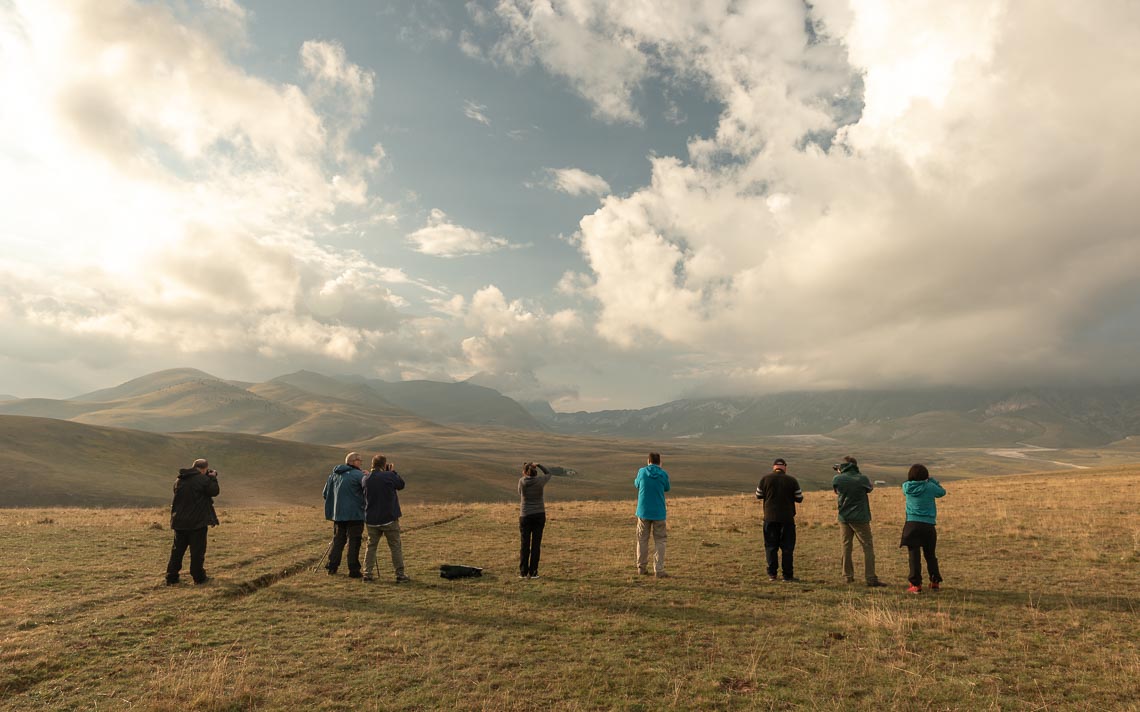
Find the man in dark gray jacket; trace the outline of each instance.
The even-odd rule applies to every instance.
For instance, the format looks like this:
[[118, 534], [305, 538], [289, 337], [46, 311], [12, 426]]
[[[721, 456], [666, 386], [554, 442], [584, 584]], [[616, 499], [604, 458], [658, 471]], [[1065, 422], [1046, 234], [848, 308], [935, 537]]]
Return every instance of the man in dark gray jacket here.
[[372, 581], [376, 563], [376, 556], [379, 539], [383, 536], [387, 538], [397, 583], [405, 583], [411, 581], [405, 572], [399, 520], [402, 515], [397, 492], [405, 488], [405, 482], [384, 454], [372, 457], [371, 470], [361, 478], [364, 500], [365, 523], [368, 535], [368, 543], [366, 551], [364, 581]]
[[207, 459], [195, 459], [191, 468], [180, 469], [174, 488], [174, 493], [171, 509], [171, 526], [175, 534], [166, 574], [166, 584], [171, 585], [178, 583], [186, 549], [190, 548], [190, 572], [195, 584], [203, 584], [209, 579], [204, 568], [208, 527], [219, 524], [213, 505], [213, 498], [220, 493], [216, 470], [209, 469]]

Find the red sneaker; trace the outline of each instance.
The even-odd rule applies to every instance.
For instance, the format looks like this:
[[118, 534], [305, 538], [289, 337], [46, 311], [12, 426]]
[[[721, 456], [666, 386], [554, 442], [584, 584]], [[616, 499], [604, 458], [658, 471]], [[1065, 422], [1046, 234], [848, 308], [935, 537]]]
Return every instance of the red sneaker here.
[[931, 590], [936, 591], [940, 590], [940, 584], [937, 582], [931, 582], [930, 587]]
[[921, 586], [912, 585], [911, 584], [907, 590], [907, 593], [914, 594], [919, 594], [922, 590]]

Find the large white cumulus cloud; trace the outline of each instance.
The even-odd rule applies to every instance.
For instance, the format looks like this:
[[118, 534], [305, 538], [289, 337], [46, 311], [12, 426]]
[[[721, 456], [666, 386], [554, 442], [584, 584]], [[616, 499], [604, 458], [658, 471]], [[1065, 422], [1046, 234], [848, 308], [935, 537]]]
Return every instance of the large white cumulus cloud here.
[[[1140, 177], [1140, 141], [1134, 128], [1140, 117], [1140, 9], [1128, 2], [1078, 6], [1063, 2], [817, 2], [713, 3], [680, 1], [658, 5], [516, 0], [499, 4], [517, 39], [574, 82], [588, 71], [560, 64], [560, 50], [533, 27], [571, 24], [643, 53], [627, 72], [640, 77], [644, 67], [702, 82], [725, 107], [715, 134], [691, 141], [688, 158], [654, 158], [651, 184], [626, 196], [608, 196], [598, 211], [582, 219], [578, 241], [591, 270], [586, 291], [598, 303], [597, 333], [625, 348], [651, 341], [704, 357], [708, 380], [731, 379], [770, 388], [930, 383], [1059, 377], [1136, 376], [1119, 349], [1135, 349], [1134, 339], [1113, 342], [1114, 324], [1140, 303], [1140, 209], [1132, 195]], [[606, 114], [602, 94], [581, 89]]]
[[122, 362], [132, 372], [217, 354], [329, 366], [363, 361], [382, 339], [420, 339], [419, 329], [396, 311], [403, 301], [388, 290], [393, 283], [414, 283], [398, 270], [379, 266], [354, 251], [331, 248], [319, 238], [342, 218], [367, 222], [389, 219], [386, 205], [369, 191], [369, 178], [385, 157], [380, 145], [358, 153], [349, 140], [368, 115], [374, 95], [374, 73], [353, 64], [336, 42], [309, 41], [300, 46], [296, 62], [302, 86], [268, 81], [243, 70], [223, 51], [224, 38], [243, 38], [247, 13], [233, 2], [211, 3], [186, 17], [163, 5], [116, 0], [16, 3], [0, 10], [0, 127], [0, 190], [6, 197], [0, 222], [0, 309], [9, 338], [1, 356], [12, 361], [77, 361], [95, 369]]

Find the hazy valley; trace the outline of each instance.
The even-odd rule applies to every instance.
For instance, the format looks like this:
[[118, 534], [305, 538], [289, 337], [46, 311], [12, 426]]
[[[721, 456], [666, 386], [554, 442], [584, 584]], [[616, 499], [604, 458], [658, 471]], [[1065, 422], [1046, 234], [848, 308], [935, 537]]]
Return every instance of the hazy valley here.
[[[1140, 440], [1116, 435], [1128, 435], [1137, 407], [1130, 390], [1089, 394], [1083, 399], [1026, 395], [986, 406], [978, 393], [929, 395], [880, 393], [790, 394], [747, 399], [680, 401], [638, 411], [536, 415], [496, 391], [468, 383], [408, 382], [398, 384], [355, 378], [335, 378], [303, 371], [256, 384], [223, 380], [194, 369], [173, 369], [66, 400], [19, 399], [0, 402], [0, 503], [9, 506], [162, 504], [168, 497], [171, 475], [194, 456], [207, 455], [224, 474], [230, 504], [316, 504], [325, 475], [348, 449], [388, 453], [415, 484], [407, 495], [417, 501], [501, 501], [512, 498], [520, 462], [533, 459], [574, 472], [556, 483], [562, 497], [578, 499], [628, 498], [631, 478], [648, 450], [661, 450], [681, 496], [750, 491], [775, 455], [788, 458], [804, 487], [827, 487], [831, 463], [846, 453], [857, 455], [867, 475], [894, 485], [913, 461], [925, 462], [946, 478], [1097, 466], [1140, 460]], [[974, 436], [1001, 431], [995, 420], [1009, 427], [1004, 438]], [[29, 482], [52, 482], [53, 487], [29, 486]], [[931, 403], [946, 410], [924, 411]]]

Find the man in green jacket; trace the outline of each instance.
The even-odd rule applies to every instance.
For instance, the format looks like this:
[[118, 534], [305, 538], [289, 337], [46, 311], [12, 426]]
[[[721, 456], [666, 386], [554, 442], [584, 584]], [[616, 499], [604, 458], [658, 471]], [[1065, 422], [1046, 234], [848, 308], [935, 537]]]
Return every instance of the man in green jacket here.
[[833, 466], [837, 473], [833, 478], [832, 485], [837, 496], [838, 518], [842, 544], [842, 566], [847, 584], [854, 582], [853, 539], [857, 537], [863, 550], [866, 585], [872, 587], [883, 586], [876, 575], [870, 511], [868, 495], [873, 489], [871, 481], [859, 471], [856, 459], [850, 456], [845, 456], [842, 463]]

